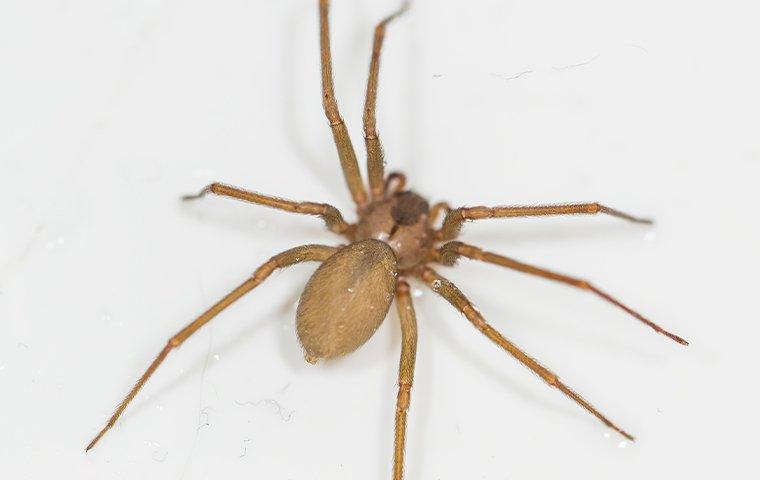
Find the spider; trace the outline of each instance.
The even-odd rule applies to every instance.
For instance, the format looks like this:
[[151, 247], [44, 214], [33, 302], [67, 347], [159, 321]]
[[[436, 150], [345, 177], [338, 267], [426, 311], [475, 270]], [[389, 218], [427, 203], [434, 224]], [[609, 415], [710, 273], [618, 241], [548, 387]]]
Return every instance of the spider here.
[[402, 333], [402, 339], [395, 418], [393, 480], [402, 480], [403, 474], [406, 426], [415, 366], [417, 336], [416, 317], [410, 294], [409, 279], [419, 279], [464, 315], [476, 329], [537, 375], [625, 438], [634, 439], [559, 379], [557, 375], [522, 350], [490, 325], [457, 286], [431, 268], [430, 264], [454, 265], [460, 257], [497, 265], [566, 284], [593, 293], [656, 331], [683, 345], [689, 345], [685, 339], [667, 331], [587, 281], [540, 268], [455, 240], [465, 222], [493, 218], [589, 214], [606, 214], [636, 223], [652, 223], [598, 203], [560, 204], [536, 206], [483, 206], [451, 208], [444, 202], [429, 205], [428, 201], [405, 187], [406, 177], [400, 173], [385, 174], [383, 152], [377, 130], [375, 116], [380, 58], [387, 25], [408, 9], [407, 1], [375, 27], [363, 118], [369, 190], [365, 186], [347, 128], [340, 114], [334, 92], [329, 33], [329, 0], [318, 0], [322, 95], [323, 107], [331, 129], [345, 180], [357, 209], [358, 222], [350, 225], [334, 206], [321, 203], [291, 201], [213, 182], [195, 195], [184, 196], [182, 200], [193, 200], [212, 194], [295, 213], [321, 217], [329, 230], [346, 238], [349, 244], [337, 247], [311, 244], [296, 247], [276, 255], [257, 269], [252, 276], [171, 338], [119, 405], [107, 423], [85, 449], [90, 450], [115, 423], [146, 382], [171, 352], [222, 311], [266, 280], [273, 271], [306, 261], [321, 263], [304, 288], [298, 304], [296, 326], [298, 339], [309, 363], [343, 356], [354, 351], [370, 339], [385, 318], [395, 297]]

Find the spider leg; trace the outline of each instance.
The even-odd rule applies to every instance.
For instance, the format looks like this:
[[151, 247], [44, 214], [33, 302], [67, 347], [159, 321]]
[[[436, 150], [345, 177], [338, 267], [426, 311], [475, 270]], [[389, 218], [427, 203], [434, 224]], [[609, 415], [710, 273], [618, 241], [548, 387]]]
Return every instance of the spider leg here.
[[431, 207], [428, 220], [428, 225], [432, 228], [437, 222], [440, 215], [443, 211], [447, 212], [451, 210], [451, 208], [448, 203], [444, 202], [438, 202]]
[[187, 201], [201, 198], [208, 194], [212, 194], [227, 197], [286, 211], [296, 213], [321, 216], [330, 231], [340, 234], [346, 234], [352, 227], [345, 221], [336, 207], [327, 204], [308, 202], [296, 202], [275, 197], [268, 196], [219, 183], [213, 183], [203, 188], [198, 194], [183, 196], [182, 200]]
[[417, 343], [417, 326], [415, 313], [409, 291], [409, 286], [407, 282], [399, 279], [396, 289], [396, 303], [402, 331], [402, 347], [399, 367], [398, 382], [398, 387], [395, 421], [393, 480], [401, 480], [403, 476], [406, 436], [407, 414], [409, 406], [414, 373]]
[[342, 168], [348, 187], [355, 202], [359, 207], [367, 204], [367, 195], [359, 169], [355, 152], [345, 124], [340, 114], [334, 92], [334, 88], [329, 33], [329, 0], [319, 0], [320, 47], [322, 93], [323, 107], [331, 128]]
[[406, 175], [400, 172], [391, 172], [387, 177], [384, 184], [383, 190], [386, 196], [391, 196], [404, 190], [407, 182]]
[[276, 255], [257, 269], [250, 278], [231, 292], [171, 338], [119, 405], [104, 427], [86, 447], [86, 451], [92, 449], [104, 434], [111, 429], [128, 405], [136, 396], [140, 390], [172, 350], [178, 347], [194, 333], [230, 305], [255, 288], [265, 280], [274, 270], [307, 261], [323, 261], [330, 257], [338, 248], [319, 245], [304, 245], [286, 251]]
[[465, 220], [476, 220], [490, 218], [539, 216], [588, 214], [597, 214], [601, 213], [620, 218], [637, 223], [651, 224], [653, 220], [636, 217], [598, 203], [582, 203], [576, 204], [533, 206], [506, 206], [490, 207], [482, 206], [457, 208], [448, 212], [444, 220], [442, 228], [438, 233], [440, 239], [444, 241], [456, 238]]
[[573, 286], [582, 290], [590, 291], [606, 301], [618, 307], [659, 333], [664, 335], [682, 345], [688, 345], [688, 341], [679, 336], [667, 331], [642, 315], [605, 292], [599, 289], [587, 281], [558, 273], [520, 262], [511, 258], [485, 251], [479, 248], [456, 241], [452, 241], [442, 246], [439, 250], [441, 262], [446, 265], [453, 265], [460, 256], [484, 262], [498, 265], [515, 270]]
[[425, 267], [420, 272], [420, 277], [432, 289], [466, 316], [466, 317], [478, 330], [517, 360], [537, 374], [549, 385], [559, 390], [565, 395], [596, 417], [607, 426], [616, 431], [629, 440], [634, 441], [633, 437], [608, 419], [588, 402], [562, 382], [556, 375], [522, 350], [489, 325], [472, 304], [455, 285], [429, 268]]
[[367, 155], [367, 167], [370, 189], [373, 198], [380, 198], [384, 192], [384, 164], [382, 147], [376, 127], [376, 106], [380, 61], [380, 57], [384, 39], [386, 26], [393, 20], [405, 12], [409, 6], [409, 2], [405, 0], [396, 11], [382, 20], [375, 28], [370, 67], [367, 85], [364, 112], [363, 117], [364, 133]]

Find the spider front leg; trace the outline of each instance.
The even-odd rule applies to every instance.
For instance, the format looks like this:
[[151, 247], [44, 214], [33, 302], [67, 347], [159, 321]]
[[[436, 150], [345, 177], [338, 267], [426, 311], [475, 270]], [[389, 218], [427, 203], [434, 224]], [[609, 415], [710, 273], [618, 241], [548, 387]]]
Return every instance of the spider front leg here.
[[482, 250], [476, 247], [456, 241], [452, 241], [441, 247], [438, 252], [441, 263], [449, 266], [454, 265], [460, 256], [502, 266], [508, 268], [570, 285], [579, 289], [589, 291], [606, 301], [618, 307], [654, 330], [683, 345], [688, 345], [688, 341], [662, 328], [639, 313], [587, 281], [526, 264], [504, 256]]
[[491, 218], [538, 216], [589, 214], [597, 214], [601, 213], [624, 219], [636, 223], [651, 224], [653, 220], [636, 217], [598, 203], [581, 203], [579, 204], [533, 206], [508, 206], [490, 207], [482, 206], [457, 208], [448, 212], [444, 220], [443, 225], [438, 234], [440, 240], [451, 240], [457, 237], [464, 221]]
[[398, 377], [398, 388], [395, 421], [393, 480], [402, 480], [403, 476], [406, 437], [407, 413], [409, 409], [414, 373], [417, 343], [417, 326], [415, 313], [410, 295], [409, 284], [403, 280], [399, 280], [396, 289], [396, 301], [398, 314], [400, 319], [402, 335], [402, 346]]
[[325, 261], [338, 249], [334, 247], [317, 245], [306, 245], [291, 249], [274, 256], [255, 271], [252, 277], [235, 289], [171, 338], [119, 405], [104, 427], [86, 447], [86, 451], [92, 449], [104, 434], [113, 427], [125, 409], [172, 350], [178, 347], [194, 333], [213, 318], [233, 303], [262, 283], [274, 270], [307, 261]]
[[309, 202], [296, 202], [275, 197], [268, 196], [219, 183], [213, 183], [203, 188], [198, 194], [181, 197], [183, 201], [195, 200], [204, 197], [207, 193], [232, 198], [289, 212], [319, 216], [325, 221], [329, 230], [335, 233], [346, 235], [350, 231], [352, 226], [346, 223], [338, 209], [328, 204]]
[[363, 119], [365, 143], [367, 154], [367, 167], [370, 189], [373, 198], [380, 198], [383, 194], [385, 181], [383, 151], [376, 127], [376, 106], [380, 60], [381, 52], [385, 35], [386, 26], [394, 19], [404, 13], [409, 6], [409, 2], [405, 1], [396, 11], [381, 21], [375, 29], [367, 87]]
[[489, 325], [472, 304], [455, 285], [429, 268], [425, 267], [419, 273], [420, 278], [433, 290], [466, 316], [466, 317], [478, 330], [517, 360], [538, 375], [549, 385], [556, 388], [583, 408], [595, 416], [608, 427], [616, 431], [632, 442], [635, 438], [623, 430], [608, 419], [588, 402], [562, 382], [556, 375], [522, 350]]
[[335, 96], [333, 78], [329, 32], [329, 0], [319, 0], [320, 48], [322, 95], [323, 107], [331, 128], [342, 168], [348, 187], [355, 202], [359, 206], [364, 206], [367, 202], [367, 195], [359, 169], [355, 152], [345, 124], [340, 114]]

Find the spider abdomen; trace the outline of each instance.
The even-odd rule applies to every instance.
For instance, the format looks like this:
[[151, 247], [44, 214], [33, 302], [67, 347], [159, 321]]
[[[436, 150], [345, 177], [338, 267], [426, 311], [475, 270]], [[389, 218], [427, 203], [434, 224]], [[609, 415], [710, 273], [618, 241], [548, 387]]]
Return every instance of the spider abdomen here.
[[397, 261], [393, 251], [385, 242], [369, 239], [354, 243], [342, 248], [323, 263], [311, 277], [301, 295], [297, 311], [297, 332], [299, 340], [304, 349], [307, 361], [312, 363], [321, 358], [332, 358], [351, 353], [365, 343], [375, 332], [387, 314], [394, 296], [397, 272]]

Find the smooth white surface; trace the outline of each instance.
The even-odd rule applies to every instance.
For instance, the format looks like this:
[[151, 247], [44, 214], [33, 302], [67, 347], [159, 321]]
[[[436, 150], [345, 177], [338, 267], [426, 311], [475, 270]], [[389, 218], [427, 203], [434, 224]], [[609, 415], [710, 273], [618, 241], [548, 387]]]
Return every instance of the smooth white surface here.
[[[395, 382], [400, 334], [394, 312], [368, 345], [346, 359], [313, 367], [303, 361], [294, 332], [295, 302], [314, 265], [278, 273], [171, 355], [113, 431], [88, 455], [83, 449], [167, 338], [275, 253], [303, 242], [340, 242], [315, 220], [214, 198], [184, 206], [177, 199], [216, 179], [284, 197], [333, 203], [354, 218], [320, 102], [316, 8], [313, 1], [5, 1], [0, 4], [0, 465], [2, 478], [151, 479], [254, 478], [279, 479], [380, 479], [390, 477]], [[583, 479], [748, 478], [756, 471], [758, 306], [756, 273], [760, 270], [757, 186], [760, 178], [760, 75], [756, 2], [417, 1], [407, 16], [390, 28], [384, 53], [378, 120], [390, 168], [407, 172], [412, 187], [432, 200], [466, 204], [536, 203], [598, 199], [620, 209], [657, 217], [652, 229], [604, 217], [486, 221], [465, 227], [464, 240], [504, 254], [588, 278], [693, 342], [689, 349], [676, 345], [586, 293], [466, 260], [456, 270], [440, 269], [463, 289], [494, 324], [639, 439], [630, 445], [488, 343], [459, 314], [426, 290], [415, 297], [421, 338], [408, 437], [408, 479]], [[333, 1], [333, 46], [338, 98], [359, 153], [363, 157], [360, 119], [373, 25], [396, 1]]]

